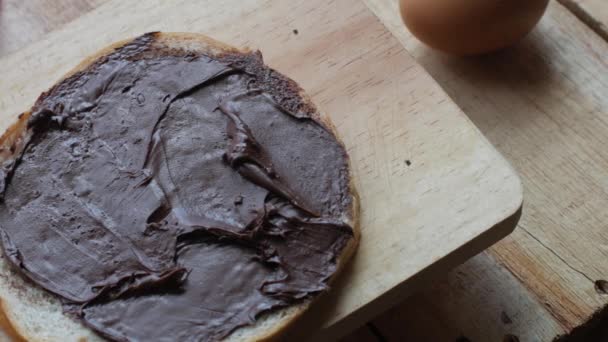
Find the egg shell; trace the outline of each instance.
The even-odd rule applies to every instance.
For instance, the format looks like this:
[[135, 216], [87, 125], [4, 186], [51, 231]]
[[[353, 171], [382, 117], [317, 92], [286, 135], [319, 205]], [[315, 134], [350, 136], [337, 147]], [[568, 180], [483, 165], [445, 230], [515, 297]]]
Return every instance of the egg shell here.
[[451, 54], [462, 55], [470, 55], [484, 53], [500, 49], [515, 43], [531, 31], [538, 22], [547, 8], [548, 0], [400, 0], [401, 15], [406, 26], [419, 40], [434, 48]]

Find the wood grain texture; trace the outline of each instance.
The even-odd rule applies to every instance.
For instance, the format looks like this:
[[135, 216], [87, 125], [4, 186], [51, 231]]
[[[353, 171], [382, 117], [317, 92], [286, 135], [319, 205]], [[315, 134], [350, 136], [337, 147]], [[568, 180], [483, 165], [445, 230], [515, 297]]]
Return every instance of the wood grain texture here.
[[[534, 329], [556, 335], [566, 332], [583, 323], [597, 310], [608, 303], [608, 297], [595, 290], [595, 281], [608, 278], [608, 217], [605, 209], [608, 203], [608, 151], [605, 147], [608, 137], [608, 44], [558, 2], [552, 2], [540, 25], [528, 38], [512, 49], [479, 58], [450, 58], [426, 48], [405, 30], [398, 15], [396, 3], [391, 0], [368, 0], [368, 4], [387, 26], [509, 160], [513, 162], [523, 179], [526, 199], [523, 216], [515, 232], [490, 250], [490, 256], [506, 268], [521, 286], [507, 288], [509, 298], [524, 298], [538, 307], [531, 311], [522, 306], [517, 312], [523, 321], [535, 322]], [[462, 320], [457, 328], [472, 336], [499, 336], [505, 331], [500, 324], [476, 324]], [[480, 294], [477, 286], [471, 285], [461, 290], [451, 288], [452, 293], [473, 299]], [[462, 316], [478, 317], [481, 322], [488, 313], [481, 313], [469, 306], [462, 306]], [[444, 317], [453, 316], [455, 307], [440, 299], [439, 310]], [[464, 273], [480, 275], [480, 270], [463, 265]], [[440, 296], [431, 289], [426, 297]], [[484, 292], [491, 293], [490, 287], [482, 286]], [[437, 300], [432, 298], [428, 303], [433, 306]], [[501, 279], [489, 272], [494, 281]]]
[[388, 341], [417, 341], [421, 342], [448, 341], [456, 341], [460, 338], [466, 338], [471, 341], [503, 341], [508, 336], [515, 336], [521, 341], [550, 341], [556, 336], [566, 332], [533, 293], [528, 289], [489, 253], [484, 252], [452, 271], [448, 275], [425, 290], [412, 296], [399, 305], [374, 319], [374, 323], [380, 330]]
[[105, 2], [107, 0], [29, 0], [25, 1], [17, 0], [0, 0], [0, 56], [13, 52], [29, 43], [36, 41], [45, 34], [78, 17]]
[[581, 20], [584, 22], [601, 37], [608, 41], [608, 2], [605, 0], [558, 0]]
[[354, 261], [339, 280], [335, 291], [316, 307], [316, 316], [324, 322], [323, 337], [336, 337], [393, 305], [427, 280], [462, 262], [506, 235], [513, 229], [521, 201], [521, 185], [510, 167], [422, 68], [416, 64], [402, 46], [361, 2], [348, 0], [283, 2], [254, 0], [225, 2], [183, 0], [178, 2], [148, 1], [137, 2], [111, 1], [48, 35], [45, 39], [0, 60], [0, 72], [5, 80], [0, 85], [0, 128], [6, 127], [18, 113], [26, 109], [40, 93], [86, 56], [114, 41], [155, 30], [204, 32], [218, 39], [237, 46], [251, 46], [262, 50], [269, 65], [292, 77], [305, 88], [322, 110], [331, 116], [351, 155], [355, 181], [361, 195], [363, 240]]

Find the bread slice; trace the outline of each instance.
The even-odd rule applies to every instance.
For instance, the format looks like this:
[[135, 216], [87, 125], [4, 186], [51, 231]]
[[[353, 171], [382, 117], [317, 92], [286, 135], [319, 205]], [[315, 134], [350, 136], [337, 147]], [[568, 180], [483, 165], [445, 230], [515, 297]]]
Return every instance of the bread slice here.
[[[5, 256], [0, 255], [0, 328], [15, 341], [25, 340], [30, 341], [103, 341], [104, 339], [82, 324], [63, 314], [60, 299], [34, 284], [12, 268]], [[296, 305], [268, 313], [257, 319], [254, 325], [237, 329], [227, 337], [225, 341], [253, 341], [278, 339], [282, 331], [308, 308], [315, 298], [304, 301]], [[172, 50], [187, 51], [192, 53], [213, 56], [229, 53], [250, 54], [250, 50], [240, 50], [209, 38], [205, 35], [188, 33], [154, 33], [154, 48]], [[27, 129], [27, 121], [32, 111], [20, 115], [18, 120], [0, 138], [0, 162], [5, 161], [20, 153], [29, 133]], [[360, 237], [358, 221], [358, 200], [352, 177], [350, 181], [350, 193], [353, 198], [349, 217], [342, 218], [353, 228], [354, 234], [338, 258], [338, 269], [330, 281], [331, 282], [355, 252]], [[300, 103], [312, 112], [315, 120], [337, 135], [335, 128], [329, 119], [318, 112], [311, 100], [295, 82], [285, 78], [291, 89], [297, 89]], [[112, 45], [87, 58], [64, 77], [66, 78], [87, 68], [100, 58], [110, 53], [115, 49], [133, 41], [125, 40]]]

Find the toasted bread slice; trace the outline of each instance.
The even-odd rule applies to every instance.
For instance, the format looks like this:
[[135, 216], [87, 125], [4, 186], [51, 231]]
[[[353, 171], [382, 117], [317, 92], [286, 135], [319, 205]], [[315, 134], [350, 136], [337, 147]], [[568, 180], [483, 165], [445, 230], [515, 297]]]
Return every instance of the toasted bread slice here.
[[[0, 328], [15, 341], [104, 341], [97, 334], [77, 321], [63, 314], [60, 299], [42, 289], [13, 269], [4, 255], [0, 255]], [[315, 298], [311, 298], [293, 306], [271, 312], [257, 319], [254, 325], [237, 329], [226, 338], [227, 341], [253, 341], [277, 339], [283, 330], [307, 309]], [[154, 33], [154, 47], [160, 49], [187, 51], [192, 53], [213, 56], [229, 53], [243, 54], [252, 53], [248, 50], [240, 50], [209, 38], [201, 34], [181, 33]], [[27, 122], [31, 112], [25, 112], [0, 138], [0, 161], [9, 160], [20, 153], [28, 136]], [[353, 228], [354, 234], [339, 257], [337, 271], [330, 281], [336, 276], [353, 254], [359, 241], [358, 211], [358, 197], [351, 177], [350, 184], [350, 193], [353, 198], [348, 217], [342, 217]], [[311, 100], [295, 82], [285, 78], [293, 89], [297, 89], [300, 105], [305, 106], [313, 113], [313, 119], [337, 135], [335, 128], [327, 117], [320, 115]], [[126, 40], [114, 44], [89, 57], [67, 74], [65, 78], [85, 69], [99, 59], [131, 41]]]

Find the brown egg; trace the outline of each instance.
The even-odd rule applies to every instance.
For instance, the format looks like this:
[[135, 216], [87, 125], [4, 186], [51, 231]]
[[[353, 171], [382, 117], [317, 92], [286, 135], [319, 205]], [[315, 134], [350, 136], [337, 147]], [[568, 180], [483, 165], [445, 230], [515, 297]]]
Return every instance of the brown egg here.
[[548, 4], [548, 0], [400, 0], [401, 14], [405, 24], [414, 35], [423, 42], [434, 48], [448, 53], [460, 55], [470, 55], [484, 53], [500, 49], [513, 44], [530, 32], [542, 16]]

